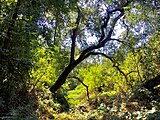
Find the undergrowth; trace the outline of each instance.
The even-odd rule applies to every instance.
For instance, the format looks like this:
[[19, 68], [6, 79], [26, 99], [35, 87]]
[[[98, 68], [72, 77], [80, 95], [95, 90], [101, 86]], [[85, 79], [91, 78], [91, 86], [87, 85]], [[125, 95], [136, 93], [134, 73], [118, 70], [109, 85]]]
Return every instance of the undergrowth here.
[[[14, 94], [15, 96], [10, 97], [10, 103], [12, 100], [12, 104], [7, 104], [5, 100], [4, 100], [1, 95], [0, 100], [0, 108], [6, 110], [6, 111], [1, 111], [1, 113], [3, 112], [3, 115], [1, 114], [1, 119], [4, 120], [140, 120], [138, 119], [145, 120], [152, 120], [152, 119], [156, 120], [160, 119], [160, 105], [158, 100], [158, 95], [154, 94], [147, 90], [143, 88], [139, 89], [137, 89], [129, 93], [122, 92], [112, 95], [100, 94], [93, 98], [90, 98], [88, 101], [82, 102], [78, 104], [73, 106], [74, 105], [69, 104], [70, 106], [68, 109], [57, 100], [56, 96], [51, 93], [48, 89], [44, 87], [43, 89], [33, 89], [31, 90], [29, 89], [25, 91], [24, 96], [28, 98], [23, 99], [18, 94]], [[7, 107], [8, 110], [4, 109]]]

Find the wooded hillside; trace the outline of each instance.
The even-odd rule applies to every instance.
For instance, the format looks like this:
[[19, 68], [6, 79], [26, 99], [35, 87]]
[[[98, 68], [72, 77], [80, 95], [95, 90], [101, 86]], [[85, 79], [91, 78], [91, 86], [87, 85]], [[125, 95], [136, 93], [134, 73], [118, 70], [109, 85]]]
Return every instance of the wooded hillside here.
[[160, 2], [157, 0], [1, 0], [0, 3], [0, 119], [5, 120], [67, 120], [141, 120], [160, 119], [160, 41]]

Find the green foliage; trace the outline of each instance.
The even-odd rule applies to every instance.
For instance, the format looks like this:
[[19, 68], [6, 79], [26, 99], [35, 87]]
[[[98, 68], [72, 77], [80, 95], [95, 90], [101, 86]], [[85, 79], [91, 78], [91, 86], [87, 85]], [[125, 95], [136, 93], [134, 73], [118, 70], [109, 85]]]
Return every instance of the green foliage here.
[[146, 75], [147, 77], [156, 75], [158, 73], [159, 75], [160, 69], [159, 70], [160, 61], [159, 63], [160, 53], [159, 55], [160, 50], [158, 46], [159, 46], [160, 42], [159, 41], [159, 37], [160, 39], [159, 33], [155, 33], [149, 40], [145, 47], [147, 49], [143, 49], [142, 55], [143, 53], [142, 60], [142, 65], [144, 76]]
[[45, 86], [49, 86], [53, 83], [56, 78], [56, 72], [55, 74], [56, 68], [55, 70], [56, 64], [55, 66], [56, 62], [56, 61], [53, 56], [54, 53], [50, 50], [48, 48], [48, 50], [43, 47], [42, 47], [35, 49], [35, 52], [34, 50], [35, 55], [34, 59], [35, 59], [33, 64], [34, 68], [30, 71], [32, 72], [30, 73], [34, 83], [33, 84], [35, 83], [35, 86], [43, 85]]

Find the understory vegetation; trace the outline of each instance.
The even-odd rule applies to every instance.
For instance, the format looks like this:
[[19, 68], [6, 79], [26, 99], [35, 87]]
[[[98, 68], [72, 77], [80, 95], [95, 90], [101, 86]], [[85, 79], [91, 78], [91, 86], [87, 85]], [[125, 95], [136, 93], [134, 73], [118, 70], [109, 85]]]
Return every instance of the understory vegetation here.
[[0, 90], [0, 119], [5, 120], [159, 120], [160, 118], [160, 27], [160, 2], [157, 0], [24, 0], [1, 0], [0, 3]]

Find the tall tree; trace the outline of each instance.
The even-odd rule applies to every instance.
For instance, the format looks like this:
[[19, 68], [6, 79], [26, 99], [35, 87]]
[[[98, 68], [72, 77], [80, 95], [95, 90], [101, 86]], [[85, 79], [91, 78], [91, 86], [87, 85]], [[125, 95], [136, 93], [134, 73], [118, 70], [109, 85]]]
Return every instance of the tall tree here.
[[[97, 43], [93, 45], [91, 45], [82, 51], [78, 58], [75, 60], [74, 56], [75, 52], [75, 45], [76, 39], [78, 35], [78, 32], [80, 24], [80, 20], [82, 20], [81, 15], [82, 17], [82, 8], [79, 7], [77, 3], [77, 13], [78, 13], [74, 28], [72, 29], [72, 33], [71, 40], [72, 40], [71, 44], [71, 48], [70, 63], [69, 64], [62, 73], [59, 77], [57, 81], [56, 80], [55, 84], [49, 89], [53, 92], [57, 91], [65, 82], [67, 77], [72, 70], [80, 63], [85, 59], [89, 57], [91, 55], [97, 55], [102, 53], [96, 52], [96, 50], [97, 50], [103, 47], [104, 47], [107, 42], [115, 40], [115, 39], [112, 38], [114, 30], [115, 27], [118, 20], [124, 15], [125, 11], [124, 12], [124, 7], [128, 6], [130, 2], [129, 1], [121, 2], [116, 4], [116, 2], [113, 2], [113, 5], [112, 4], [105, 8], [106, 10], [105, 14], [101, 20], [101, 24], [99, 30], [100, 31], [94, 31], [100, 33], [99, 36], [100, 36]], [[98, 4], [97, 7], [93, 8], [95, 9], [95, 13], [100, 7], [99, 4], [102, 4], [95, 1]], [[101, 6], [102, 8], [100, 9], [103, 9], [103, 6]], [[109, 56], [106, 57], [110, 58]], [[114, 4], [116, 6], [113, 6]], [[95, 3], [94, 5], [96, 5]]]
[[[128, 0], [116, 1], [112, 0], [106, 1], [98, 1], [78, 1], [76, 6], [77, 12], [75, 22], [71, 30], [72, 32], [71, 37], [71, 41], [70, 62], [68, 65], [60, 75], [54, 85], [49, 89], [53, 92], [56, 92], [66, 81], [67, 77], [75, 67], [81, 63], [85, 59], [92, 55], [100, 55], [104, 56], [112, 61], [119, 72], [124, 75], [128, 79], [124, 72], [119, 69], [118, 64], [114, 61], [121, 59], [117, 56], [126, 56], [128, 49], [133, 50], [138, 47], [143, 46], [147, 41], [147, 37], [151, 36], [151, 34], [155, 32], [153, 25], [156, 24], [151, 20], [152, 16], [157, 9], [157, 2], [147, 1], [132, 1]], [[81, 36], [82, 32], [85, 37], [89, 34], [94, 36], [98, 40], [94, 40], [94, 42], [87, 45], [83, 43], [88, 43], [84, 40], [80, 40], [83, 38]], [[77, 59], [75, 59], [75, 47], [78, 41], [81, 41], [81, 48], [82, 46], [81, 52]], [[116, 29], [121, 29], [123, 32], [121, 37], [115, 38], [117, 31]], [[116, 58], [113, 58], [115, 52], [119, 51]], [[123, 28], [117, 28], [118, 24]], [[153, 8], [153, 14], [151, 8]]]

